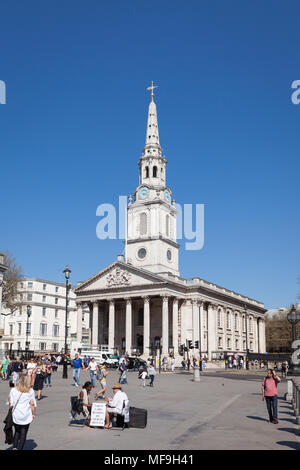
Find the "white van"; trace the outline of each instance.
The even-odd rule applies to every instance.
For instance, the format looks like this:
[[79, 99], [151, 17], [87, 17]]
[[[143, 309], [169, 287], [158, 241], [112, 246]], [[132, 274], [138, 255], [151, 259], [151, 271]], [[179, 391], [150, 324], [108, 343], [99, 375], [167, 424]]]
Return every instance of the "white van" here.
[[109, 367], [117, 367], [119, 362], [117, 356], [116, 356], [111, 353], [101, 351], [89, 350], [85, 350], [81, 351], [81, 359], [85, 356], [92, 358], [94, 358], [97, 363], [97, 364], [101, 365], [105, 364]]

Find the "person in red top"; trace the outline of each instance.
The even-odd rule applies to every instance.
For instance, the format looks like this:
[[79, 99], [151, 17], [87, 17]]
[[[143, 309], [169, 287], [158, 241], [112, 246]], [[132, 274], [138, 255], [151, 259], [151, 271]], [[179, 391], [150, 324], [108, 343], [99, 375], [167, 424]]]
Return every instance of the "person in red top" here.
[[262, 383], [262, 399], [265, 399], [269, 416], [270, 423], [278, 424], [277, 409], [277, 399], [278, 401], [277, 392], [277, 386], [280, 381], [280, 379], [273, 370], [269, 369], [267, 372], [267, 377], [265, 377]]

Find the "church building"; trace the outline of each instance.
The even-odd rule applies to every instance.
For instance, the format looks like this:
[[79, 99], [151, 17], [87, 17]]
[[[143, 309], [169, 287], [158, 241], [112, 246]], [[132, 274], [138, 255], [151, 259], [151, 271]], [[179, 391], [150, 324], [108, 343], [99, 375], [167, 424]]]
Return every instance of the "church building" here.
[[167, 162], [160, 145], [157, 114], [152, 83], [145, 143], [139, 162], [139, 184], [129, 198], [127, 211], [128, 221], [127, 237], [125, 243], [125, 256], [119, 255], [116, 261], [87, 280], [79, 284], [75, 291], [78, 311], [77, 320], [77, 343], [82, 341], [82, 308], [87, 304], [90, 309], [91, 342], [93, 346], [107, 345], [110, 350], [120, 354], [127, 353], [131, 355], [139, 352], [143, 357], [147, 357], [161, 347], [163, 355], [173, 354], [178, 362], [181, 358], [182, 345], [188, 344], [193, 346], [192, 354], [197, 357], [206, 354], [209, 360], [220, 359], [227, 353], [245, 356], [247, 349], [251, 352], [265, 353], [265, 324], [264, 315], [266, 311], [262, 303], [197, 277], [187, 279], [180, 277], [179, 264], [179, 245], [176, 238], [176, 222], [177, 212], [172, 191], [168, 186], [166, 172]]

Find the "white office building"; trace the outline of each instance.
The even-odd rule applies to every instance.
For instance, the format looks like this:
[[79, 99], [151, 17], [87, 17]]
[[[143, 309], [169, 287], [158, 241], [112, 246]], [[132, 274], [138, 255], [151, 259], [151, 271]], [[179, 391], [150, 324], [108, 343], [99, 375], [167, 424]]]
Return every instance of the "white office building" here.
[[[0, 332], [2, 329], [2, 334], [0, 340], [0, 346], [2, 351], [16, 350], [25, 350], [28, 341], [28, 349], [36, 351], [52, 351], [61, 352], [65, 344], [65, 323], [66, 301], [66, 288], [65, 284], [58, 283], [41, 279], [27, 277], [20, 280], [18, 287], [17, 303], [18, 307], [12, 314], [8, 311], [4, 310], [5, 315], [1, 315], [1, 321]], [[77, 340], [77, 311], [74, 290], [72, 286], [69, 290], [69, 295], [67, 327], [67, 338], [68, 348], [70, 348], [72, 342]], [[89, 312], [84, 309], [80, 313], [82, 316], [82, 334], [80, 339], [84, 342], [90, 343], [88, 324], [89, 326]]]

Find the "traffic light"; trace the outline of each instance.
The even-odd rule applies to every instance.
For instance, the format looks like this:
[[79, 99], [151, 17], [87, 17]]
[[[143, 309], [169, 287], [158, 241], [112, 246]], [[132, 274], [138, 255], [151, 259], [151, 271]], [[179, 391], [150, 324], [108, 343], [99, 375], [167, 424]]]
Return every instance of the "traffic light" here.
[[179, 350], [179, 354], [183, 356], [184, 352], [184, 348], [185, 350], [184, 345], [180, 345]]
[[195, 341], [195, 349], [199, 349], [199, 341]]
[[188, 340], [188, 349], [194, 349], [194, 347], [192, 341], [193, 340]]

